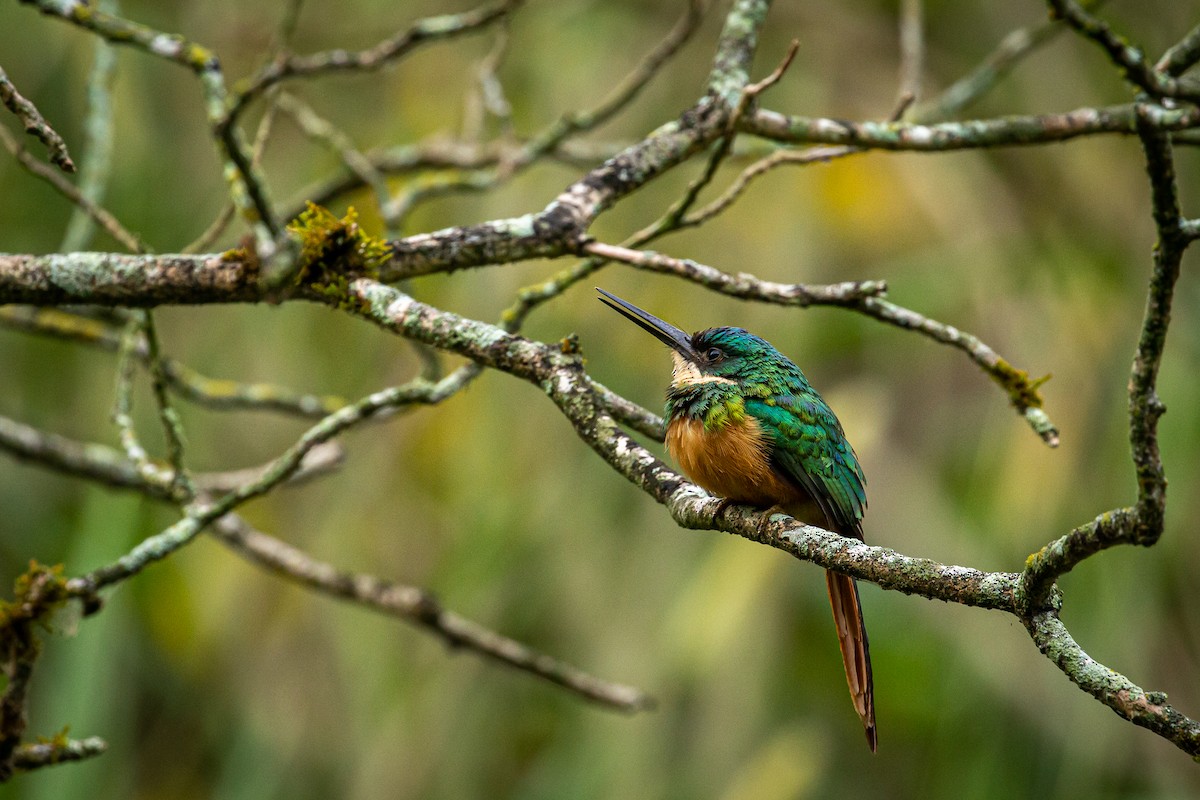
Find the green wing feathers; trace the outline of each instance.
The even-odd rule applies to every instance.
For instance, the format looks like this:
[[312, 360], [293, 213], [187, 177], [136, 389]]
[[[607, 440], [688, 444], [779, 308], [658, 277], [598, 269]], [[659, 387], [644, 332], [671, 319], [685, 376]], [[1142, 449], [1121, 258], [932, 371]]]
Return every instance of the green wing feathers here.
[[832, 410], [814, 393], [774, 396], [767, 400], [746, 400], [746, 410], [771, 437], [773, 466], [786, 478], [805, 489], [829, 519], [847, 535], [861, 537], [861, 522], [866, 508], [865, 477], [857, 458]]

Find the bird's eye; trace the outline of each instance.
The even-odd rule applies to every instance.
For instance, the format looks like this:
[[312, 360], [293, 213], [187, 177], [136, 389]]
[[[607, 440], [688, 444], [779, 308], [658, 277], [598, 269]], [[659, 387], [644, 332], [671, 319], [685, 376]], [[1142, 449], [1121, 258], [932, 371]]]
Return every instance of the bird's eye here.
[[713, 347], [706, 350], [705, 357], [709, 362], [714, 362], [722, 358], [723, 352], [719, 348]]

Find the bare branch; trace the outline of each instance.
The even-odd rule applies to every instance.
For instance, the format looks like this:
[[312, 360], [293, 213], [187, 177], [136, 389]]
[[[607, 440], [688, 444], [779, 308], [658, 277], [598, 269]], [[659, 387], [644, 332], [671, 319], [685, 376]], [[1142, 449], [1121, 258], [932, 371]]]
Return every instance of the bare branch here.
[[244, 558], [281, 576], [316, 590], [404, 620], [443, 639], [450, 648], [467, 650], [551, 682], [598, 704], [621, 711], [636, 712], [653, 707], [653, 700], [638, 689], [604, 681], [445, 609], [435, 597], [425, 590], [383, 580], [371, 575], [341, 571], [329, 564], [316, 560], [294, 547], [254, 529], [241, 518], [231, 514], [217, 520], [212, 530], [216, 537]]
[[12, 756], [13, 769], [19, 771], [30, 771], [55, 764], [80, 761], [104, 754], [108, 748], [107, 743], [98, 737], [90, 737], [80, 740], [56, 737], [52, 740], [41, 742], [23, 744], [17, 747]]
[[886, 284], [882, 281], [856, 281], [824, 285], [786, 284], [763, 280], [744, 272], [733, 276], [709, 266], [687, 259], [677, 259], [654, 252], [645, 252], [599, 242], [589, 242], [584, 248], [585, 252], [603, 259], [620, 261], [642, 269], [660, 273], [675, 275], [731, 296], [779, 304], [806, 307], [812, 305], [854, 305], [865, 298], [879, 296], [886, 292]]

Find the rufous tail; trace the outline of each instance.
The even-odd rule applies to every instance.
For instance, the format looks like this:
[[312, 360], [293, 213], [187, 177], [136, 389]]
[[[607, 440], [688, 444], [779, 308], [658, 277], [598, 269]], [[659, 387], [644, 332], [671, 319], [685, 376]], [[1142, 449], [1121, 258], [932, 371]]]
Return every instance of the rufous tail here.
[[869, 746], [873, 753], [877, 748], [877, 736], [874, 705], [872, 672], [868, 639], [863, 619], [856, 582], [851, 578], [833, 571], [826, 571], [828, 591], [850, 693], [856, 710], [862, 721]]

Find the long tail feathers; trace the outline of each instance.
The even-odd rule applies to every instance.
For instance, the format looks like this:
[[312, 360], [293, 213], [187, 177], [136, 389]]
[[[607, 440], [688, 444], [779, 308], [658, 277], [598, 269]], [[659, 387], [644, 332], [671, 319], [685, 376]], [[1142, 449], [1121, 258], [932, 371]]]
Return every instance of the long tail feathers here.
[[850, 693], [856, 710], [862, 721], [869, 746], [873, 753], [877, 748], [877, 736], [874, 705], [872, 672], [867, 634], [863, 620], [857, 587], [853, 578], [828, 570], [826, 574], [828, 591]]

